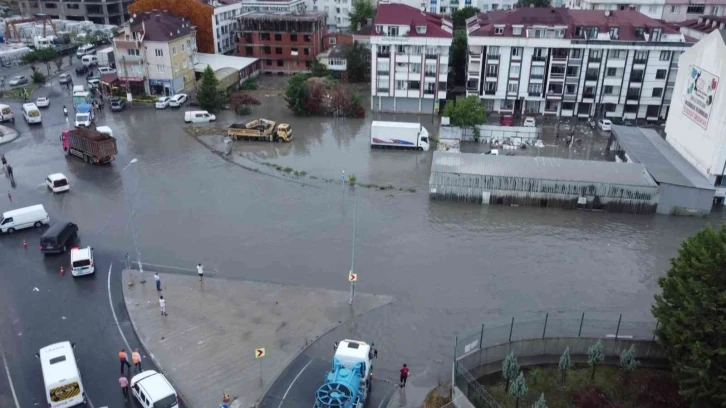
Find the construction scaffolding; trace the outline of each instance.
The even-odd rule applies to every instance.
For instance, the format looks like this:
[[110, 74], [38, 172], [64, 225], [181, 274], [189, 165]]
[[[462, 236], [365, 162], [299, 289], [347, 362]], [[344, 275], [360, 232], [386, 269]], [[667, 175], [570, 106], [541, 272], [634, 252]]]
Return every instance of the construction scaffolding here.
[[322, 12], [290, 13], [256, 12], [252, 12], [238, 16], [237, 32], [244, 33], [254, 32], [267, 33], [273, 32], [286, 33], [309, 33], [318, 32], [326, 26], [326, 14]]

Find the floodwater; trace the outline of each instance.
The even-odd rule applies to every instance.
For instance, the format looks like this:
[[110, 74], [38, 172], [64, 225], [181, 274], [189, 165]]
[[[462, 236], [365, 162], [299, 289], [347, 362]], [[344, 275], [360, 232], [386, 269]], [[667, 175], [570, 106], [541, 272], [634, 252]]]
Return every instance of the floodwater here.
[[[111, 126], [117, 136], [120, 154], [111, 166], [94, 168], [63, 154], [58, 141], [59, 131], [66, 126], [57, 104], [44, 115], [45, 128], [29, 128], [19, 120], [15, 126], [23, 132], [19, 140], [0, 147], [15, 168], [14, 206], [35, 204], [41, 195], [51, 214], [60, 212], [80, 225], [97, 247], [132, 248], [126, 224], [125, 189], [132, 199], [143, 262], [191, 268], [200, 261], [221, 275], [290, 284], [348, 290], [347, 275], [351, 267], [360, 275], [356, 291], [393, 295], [396, 302], [357, 321], [350, 334], [375, 342], [388, 358], [380, 360], [381, 369], [392, 376], [403, 361], [434, 378], [449, 373], [454, 336], [485, 324], [507, 323], [512, 315], [518, 318], [557, 314], [595, 313], [612, 319], [647, 320], [657, 282], [683, 239], [706, 225], [722, 223], [721, 212], [706, 218], [679, 218], [430, 202], [424, 188], [413, 193], [356, 188], [308, 177], [339, 179], [341, 168], [367, 182], [427, 185], [431, 153], [380, 151], [367, 147], [371, 116], [361, 120], [292, 117], [287, 112], [281, 99], [254, 109], [253, 115], [292, 124], [296, 141], [290, 144], [241, 143], [257, 161], [271, 160], [308, 173], [304, 183], [250, 171], [220, 157], [184, 131], [183, 111], [136, 108], [117, 114], [106, 113], [99, 123]], [[73, 189], [71, 194], [48, 197], [41, 183], [46, 174], [59, 171], [66, 173]], [[227, 113], [220, 116], [218, 126], [236, 120]], [[132, 158], [139, 158], [133, 168], [120, 172]]]

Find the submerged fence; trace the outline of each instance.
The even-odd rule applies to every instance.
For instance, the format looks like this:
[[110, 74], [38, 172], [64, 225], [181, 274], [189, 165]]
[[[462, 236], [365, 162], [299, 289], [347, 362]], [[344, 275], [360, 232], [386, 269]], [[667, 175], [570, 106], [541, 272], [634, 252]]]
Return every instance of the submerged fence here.
[[455, 346], [455, 359], [452, 371], [452, 382], [454, 386], [454, 400], [458, 408], [500, 408], [499, 404], [487, 391], [485, 386], [478, 381], [480, 377], [497, 372], [501, 369], [501, 362], [510, 351], [514, 351], [523, 366], [530, 365], [555, 363], [566, 347], [570, 347], [573, 362], [582, 361], [582, 356], [587, 353], [587, 348], [601, 338], [605, 347], [606, 363], [616, 361], [621, 351], [633, 345], [637, 350], [638, 358], [644, 360], [649, 366], [660, 367], [667, 366], [665, 355], [657, 344], [655, 331], [658, 325], [657, 321], [626, 321], [621, 314], [611, 319], [591, 318], [582, 313], [577, 317], [551, 317], [548, 313], [539, 320], [518, 321], [513, 317], [509, 324], [483, 325], [477, 330], [456, 337]]

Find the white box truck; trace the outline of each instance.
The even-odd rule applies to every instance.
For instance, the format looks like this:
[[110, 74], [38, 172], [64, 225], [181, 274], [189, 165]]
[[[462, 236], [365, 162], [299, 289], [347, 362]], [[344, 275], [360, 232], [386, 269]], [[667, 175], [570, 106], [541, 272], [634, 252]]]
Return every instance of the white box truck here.
[[115, 66], [114, 55], [114, 51], [113, 47], [107, 47], [97, 52], [98, 62], [98, 67], [111, 67]]
[[371, 147], [382, 147], [408, 149], [414, 149], [422, 151], [429, 151], [429, 134], [426, 128], [418, 123], [392, 122], [380, 121], [373, 121], [371, 129]]

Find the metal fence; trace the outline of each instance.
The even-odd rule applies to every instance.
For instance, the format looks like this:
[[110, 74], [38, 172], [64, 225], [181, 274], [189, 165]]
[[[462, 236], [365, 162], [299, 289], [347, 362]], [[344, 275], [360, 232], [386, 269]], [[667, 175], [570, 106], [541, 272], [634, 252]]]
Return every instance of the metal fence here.
[[[548, 314], [537, 320], [525, 320], [519, 321], [513, 318], [506, 324], [499, 323], [482, 325], [479, 329], [456, 337], [455, 344], [455, 359], [452, 372], [455, 394], [459, 392], [457, 408], [500, 408], [500, 404], [490, 395], [472, 372], [484, 363], [492, 364], [493, 359], [499, 361], [507, 348], [526, 340], [555, 339], [569, 341], [575, 343], [578, 338], [580, 345], [570, 344], [584, 350], [591, 339], [606, 339], [606, 355], [619, 355], [620, 346], [627, 348], [636, 341], [647, 345], [656, 340], [655, 330], [659, 324], [655, 321], [636, 321], [624, 320], [622, 315], [615, 315], [608, 319], [599, 316], [588, 317], [584, 312], [577, 316], [562, 316], [552, 317]], [[645, 354], [654, 358], [661, 358], [661, 351], [656, 347], [639, 347]], [[550, 353], [546, 347], [538, 348], [535, 353]], [[488, 357], [483, 359], [481, 349], [487, 349]], [[559, 346], [556, 341], [548, 341], [554, 348]]]

